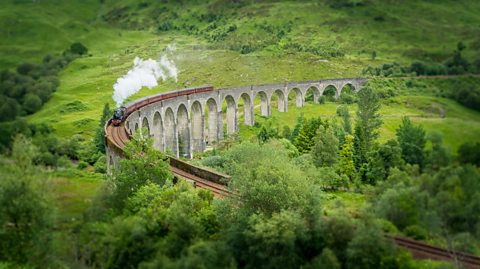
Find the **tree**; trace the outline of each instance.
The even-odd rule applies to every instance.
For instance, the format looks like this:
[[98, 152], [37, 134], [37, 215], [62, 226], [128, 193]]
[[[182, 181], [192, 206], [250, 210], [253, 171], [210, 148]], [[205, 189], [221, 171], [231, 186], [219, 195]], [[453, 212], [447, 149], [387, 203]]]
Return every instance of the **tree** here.
[[347, 268], [361, 269], [378, 268], [414, 268], [412, 265], [412, 258], [409, 256], [400, 256], [391, 243], [385, 239], [382, 231], [374, 225], [365, 223], [356, 229], [355, 235], [348, 245], [347, 252]]
[[301, 113], [297, 120], [296, 124], [292, 132], [291, 133], [290, 140], [293, 144], [295, 141], [295, 140], [299, 133], [304, 121], [304, 115], [305, 114]]
[[94, 140], [94, 143], [98, 151], [105, 153], [105, 130], [104, 128], [107, 120], [112, 116], [112, 112], [109, 107], [109, 103], [105, 103], [103, 110], [102, 115], [100, 119], [98, 128], [97, 128]]
[[83, 44], [79, 42], [74, 42], [76, 43], [72, 43], [69, 50], [74, 54], [83, 55], [87, 54], [88, 53], [88, 49]]
[[411, 164], [417, 164], [422, 168], [424, 164], [425, 158], [424, 153], [424, 149], [426, 141], [425, 136], [425, 131], [421, 125], [415, 126], [407, 116], [402, 119], [402, 123], [396, 131], [396, 135], [399, 143], [402, 150], [402, 157], [406, 163]]
[[345, 142], [342, 146], [339, 155], [339, 168], [340, 174], [342, 174], [346, 176], [352, 181], [355, 177], [355, 172], [356, 174], [354, 162], [353, 156], [354, 158], [353, 151], [353, 140], [354, 140], [353, 136], [349, 135], [348, 134], [345, 138]]
[[426, 161], [428, 168], [434, 170], [438, 170], [442, 167], [447, 166], [450, 162], [451, 157], [448, 151], [442, 144], [442, 138], [441, 134], [437, 132], [433, 132], [428, 135], [428, 140], [432, 143], [432, 148], [426, 152]]
[[379, 135], [379, 129], [382, 123], [379, 112], [380, 106], [380, 102], [378, 96], [371, 87], [364, 87], [358, 94], [358, 103], [357, 101], [358, 109], [356, 115], [355, 123], [354, 146], [354, 158], [357, 170], [367, 162], [367, 157]]
[[295, 138], [294, 145], [296, 146], [300, 153], [306, 153], [310, 152], [312, 148], [315, 144], [314, 138], [320, 125], [328, 126], [327, 124], [322, 122], [321, 118], [312, 118], [304, 121], [301, 127], [297, 137]]
[[480, 166], [480, 143], [479, 143], [468, 142], [461, 145], [458, 150], [458, 159], [460, 163], [469, 163], [473, 164], [477, 166]]
[[52, 211], [54, 210], [45, 187], [45, 179], [39, 179], [34, 175], [38, 173], [33, 166], [31, 157], [36, 151], [29, 140], [23, 136], [19, 135], [14, 140], [12, 152], [12, 158], [16, 165], [0, 170], [0, 210], [0, 245], [0, 260], [13, 262], [17, 264], [29, 264], [42, 267], [47, 267], [49, 254], [50, 256], [53, 228], [53, 218]]
[[16, 117], [20, 112], [20, 106], [16, 100], [12, 98], [1, 95], [0, 96], [0, 122], [5, 121], [14, 120]]
[[28, 94], [26, 95], [25, 95], [23, 103], [23, 108], [26, 112], [30, 114], [35, 112], [39, 110], [40, 109], [42, 105], [42, 101], [37, 95], [33, 94]]
[[363, 180], [375, 185], [378, 181], [385, 180], [390, 174], [390, 170], [395, 167], [401, 168], [405, 164], [402, 158], [401, 149], [397, 141], [395, 140], [389, 140], [384, 144], [380, 146], [377, 150], [371, 152], [369, 156], [369, 161], [365, 168], [364, 174], [361, 175], [366, 178]]
[[268, 141], [270, 139], [278, 137], [278, 127], [273, 124], [271, 120], [267, 120], [261, 127], [259, 132], [257, 135], [257, 137], [260, 143], [264, 143]]
[[351, 120], [350, 117], [348, 106], [344, 105], [337, 107], [337, 114], [342, 117], [343, 121], [343, 128], [346, 133], [351, 134], [352, 134]]
[[336, 164], [338, 160], [338, 146], [339, 142], [337, 138], [334, 134], [332, 128], [325, 129], [323, 126], [319, 126], [317, 130], [317, 134], [314, 138], [315, 144], [312, 150], [313, 160], [314, 158], [314, 163], [317, 167], [332, 166]]
[[123, 209], [125, 201], [141, 187], [149, 183], [154, 183], [162, 186], [166, 184], [170, 184], [173, 177], [169, 169], [168, 159], [164, 153], [153, 148], [153, 140], [140, 135], [140, 133], [136, 133], [131, 141], [125, 145], [124, 151], [126, 159], [121, 160], [119, 169], [113, 171], [113, 179], [115, 186], [112, 196], [113, 204], [119, 213]]

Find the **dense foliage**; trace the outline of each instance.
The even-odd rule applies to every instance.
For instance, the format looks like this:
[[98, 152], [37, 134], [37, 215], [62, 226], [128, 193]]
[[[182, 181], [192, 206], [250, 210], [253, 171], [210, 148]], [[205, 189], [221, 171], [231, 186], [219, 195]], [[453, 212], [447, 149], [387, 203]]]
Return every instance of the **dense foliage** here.
[[4, 70], [0, 70], [0, 122], [13, 120], [18, 116], [31, 114], [39, 110], [44, 103], [48, 101], [52, 93], [56, 90], [59, 85], [59, 81], [57, 77], [57, 73], [68, 65], [72, 61], [76, 58], [86, 54], [88, 52], [87, 48], [80, 43], [73, 43], [69, 49], [65, 50], [63, 54], [56, 56], [48, 55], [44, 57], [41, 64], [24, 63], [17, 66], [16, 71]]

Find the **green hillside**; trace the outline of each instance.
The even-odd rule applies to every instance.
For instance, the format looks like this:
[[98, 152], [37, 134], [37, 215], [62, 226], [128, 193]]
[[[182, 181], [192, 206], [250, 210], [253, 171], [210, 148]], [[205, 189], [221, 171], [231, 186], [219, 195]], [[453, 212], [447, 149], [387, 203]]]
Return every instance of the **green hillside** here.
[[[110, 102], [114, 82], [129, 69], [135, 56], [156, 58], [168, 44], [176, 44], [176, 62], [180, 70], [178, 82], [168, 81], [151, 90], [144, 89], [133, 98], [173, 89], [210, 83], [218, 87], [315, 79], [361, 76], [361, 69], [394, 61], [409, 63], [414, 60], [431, 60], [442, 61], [448, 58], [459, 40], [468, 45], [465, 54], [474, 56], [478, 51], [478, 43], [476, 22], [480, 21], [480, 16], [471, 10], [478, 10], [479, 4], [474, 1], [464, 1], [461, 5], [454, 1], [430, 2], [407, 1], [400, 4], [394, 1], [362, 1], [355, 6], [332, 8], [328, 3], [296, 2], [281, 1], [277, 2], [231, 4], [215, 1], [207, 5], [190, 1], [184, 4], [128, 1], [69, 1], [68, 6], [60, 1], [22, 2], [12, 1], [3, 9], [1, 39], [0, 52], [3, 56], [0, 65], [8, 68], [25, 61], [37, 61], [49, 53], [57, 53], [74, 41], [80, 41], [88, 47], [90, 56], [76, 61], [60, 74], [60, 88], [42, 110], [31, 117], [32, 122], [46, 122], [53, 125], [59, 134], [68, 136], [77, 133], [92, 136], [103, 103]], [[65, 110], [75, 101], [83, 103], [82, 111]], [[252, 52], [241, 51], [248, 47]], [[377, 56], [372, 59], [373, 50]], [[85, 126], [80, 131], [77, 126]], [[235, 29], [229, 30], [233, 24]]]

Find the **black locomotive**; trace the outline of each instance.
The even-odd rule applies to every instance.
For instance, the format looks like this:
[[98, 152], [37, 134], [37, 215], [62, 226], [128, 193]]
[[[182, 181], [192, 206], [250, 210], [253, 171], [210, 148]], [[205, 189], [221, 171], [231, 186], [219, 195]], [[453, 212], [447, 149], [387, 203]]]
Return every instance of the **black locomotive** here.
[[126, 114], [126, 108], [122, 106], [123, 107], [117, 107], [114, 111], [112, 119], [112, 122], [114, 126], [118, 126], [125, 120]]

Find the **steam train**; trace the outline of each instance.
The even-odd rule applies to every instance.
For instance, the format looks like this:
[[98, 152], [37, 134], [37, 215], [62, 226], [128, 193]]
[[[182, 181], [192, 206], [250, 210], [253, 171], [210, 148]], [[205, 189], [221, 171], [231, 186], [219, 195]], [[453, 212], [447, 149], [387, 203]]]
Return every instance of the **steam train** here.
[[115, 109], [113, 115], [112, 119], [112, 123], [114, 126], [118, 126], [126, 119], [128, 115], [137, 110], [141, 108], [150, 104], [154, 103], [168, 99], [175, 98], [179, 96], [183, 96], [188, 95], [201, 93], [210, 92], [214, 90], [213, 86], [206, 86], [202, 87], [182, 90], [171, 92], [159, 94], [149, 97], [144, 98], [139, 100], [133, 104], [127, 107], [119, 107]]
[[112, 119], [112, 124], [115, 126], [119, 126], [125, 119], [127, 115], [126, 114], [127, 108], [122, 106], [123, 107], [117, 107], [114, 111]]

